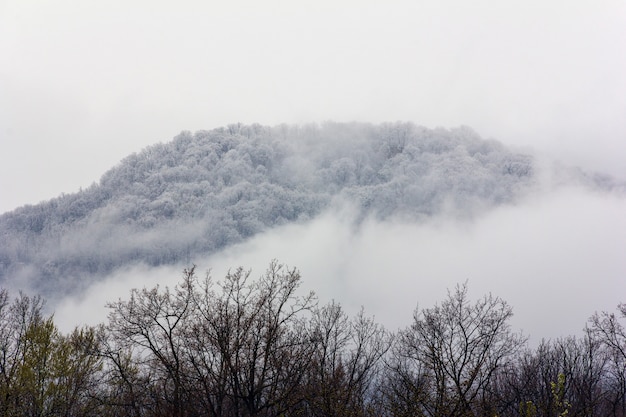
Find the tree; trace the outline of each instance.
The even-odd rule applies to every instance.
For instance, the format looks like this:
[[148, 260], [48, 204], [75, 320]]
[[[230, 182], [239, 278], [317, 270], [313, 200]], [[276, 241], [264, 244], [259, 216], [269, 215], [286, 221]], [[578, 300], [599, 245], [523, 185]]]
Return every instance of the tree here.
[[166, 415], [177, 417], [182, 415], [185, 402], [183, 347], [186, 321], [190, 317], [193, 286], [194, 268], [184, 270], [184, 280], [171, 291], [167, 286], [162, 292], [158, 286], [151, 289], [133, 290], [128, 301], [119, 301], [106, 305], [111, 309], [107, 329], [114, 345], [105, 352], [106, 356], [113, 361], [114, 371], [119, 373], [118, 377], [128, 385], [130, 369], [126, 363], [128, 355], [138, 363], [150, 374], [150, 384], [155, 387], [151, 397], [151, 406], [156, 415]]
[[449, 292], [448, 297], [441, 305], [415, 312], [413, 324], [399, 335], [400, 352], [423, 369], [419, 374], [428, 381], [428, 394], [422, 402], [425, 414], [432, 416], [470, 416], [482, 414], [489, 405], [485, 403], [488, 387], [497, 370], [504, 366], [519, 350], [525, 343], [526, 339], [520, 335], [511, 333], [508, 322], [512, 315], [512, 309], [505, 301], [491, 295], [486, 296], [473, 304], [469, 303], [466, 284], [456, 286], [454, 292]]
[[593, 336], [591, 329], [586, 328], [582, 338], [570, 337], [558, 340], [555, 345], [561, 364], [561, 372], [551, 386], [553, 387], [555, 406], [560, 413], [565, 413], [569, 416], [586, 416], [590, 417], [606, 415], [609, 410], [605, 407], [607, 392], [605, 384], [608, 359], [606, 352], [602, 347], [601, 342]]
[[[625, 359], [626, 359], [626, 332], [618, 317], [613, 313], [602, 312], [601, 314], [596, 313], [590, 318], [591, 330], [599, 339], [617, 355]], [[618, 311], [620, 312], [621, 318], [626, 318], [626, 303], [623, 303], [618, 306]]]
[[42, 315], [43, 301], [38, 297], [31, 298], [22, 293], [11, 302], [7, 289], [0, 289], [0, 296], [0, 410], [2, 415], [10, 415], [17, 412], [22, 408], [23, 385], [21, 378], [29, 347], [28, 335], [33, 333], [33, 328], [39, 323], [43, 321]]
[[[608, 367], [609, 381], [611, 385], [611, 391], [612, 414], [615, 416], [622, 416], [626, 415], [626, 331], [619, 319], [621, 318], [613, 313], [604, 312], [594, 314], [589, 321], [591, 332], [600, 342], [606, 349], [608, 356]], [[618, 307], [619, 314], [623, 320], [626, 316], [626, 304], [622, 303]]]
[[93, 328], [76, 329], [68, 336], [62, 335], [55, 326], [52, 317], [43, 318], [42, 313], [43, 302], [37, 297], [32, 298], [22, 294], [9, 305], [7, 292], [0, 289], [0, 376], [0, 415], [15, 416], [81, 416], [92, 415], [98, 405], [95, 399], [101, 362], [96, 354], [97, 348], [97, 339]]
[[526, 350], [516, 357], [516, 361], [503, 372], [499, 386], [501, 397], [505, 398], [504, 403], [509, 407], [510, 411], [523, 407], [528, 413], [534, 409], [540, 416], [551, 416], [554, 409], [554, 398], [551, 386], [553, 382], [558, 380], [558, 375], [563, 371], [563, 361], [553, 342], [543, 340], [534, 351]]
[[390, 347], [391, 336], [371, 318], [366, 317], [362, 309], [351, 321], [339, 304], [333, 302], [315, 311], [311, 321], [311, 325], [316, 344], [307, 390], [309, 394], [308, 407], [313, 416], [365, 416], [373, 398], [372, 388], [376, 378], [380, 360]]
[[174, 288], [133, 290], [130, 299], [109, 304], [111, 310], [107, 327], [108, 337], [103, 344], [102, 354], [107, 360], [106, 372], [109, 389], [105, 401], [112, 413], [161, 415], [174, 416], [206, 414], [213, 416], [278, 416], [294, 408], [305, 399], [304, 383], [315, 347], [304, 316], [310, 313], [316, 302], [313, 292], [302, 297], [296, 293], [300, 283], [300, 273], [273, 261], [264, 275], [256, 281], [250, 280], [250, 272], [241, 268], [229, 273], [217, 288], [209, 276], [199, 283], [193, 268], [184, 271], [183, 282]]
[[145, 400], [148, 396], [147, 393], [150, 389], [150, 381], [141, 371], [135, 360], [132, 348], [125, 348], [117, 345], [106, 331], [101, 341], [99, 355], [104, 360], [104, 368], [99, 391], [99, 401], [103, 404], [101, 416], [116, 416], [121, 415], [139, 417], [143, 414]]
[[403, 342], [398, 338], [392, 347], [390, 357], [385, 361], [386, 368], [379, 386], [379, 392], [380, 400], [387, 415], [394, 417], [420, 417], [429, 415], [426, 407], [430, 399], [430, 379], [424, 362], [414, 354], [412, 347]]
[[302, 296], [296, 294], [301, 278], [297, 269], [290, 269], [273, 261], [264, 275], [257, 281], [250, 281], [250, 272], [241, 268], [229, 273], [221, 284], [221, 293], [213, 292], [210, 280], [205, 281], [195, 300], [198, 315], [191, 330], [194, 336], [189, 353], [189, 360], [192, 365], [194, 376], [200, 383], [205, 402], [214, 415], [251, 416], [278, 416], [296, 407], [305, 397], [303, 387], [315, 347], [303, 316], [315, 306], [316, 300], [313, 293]]

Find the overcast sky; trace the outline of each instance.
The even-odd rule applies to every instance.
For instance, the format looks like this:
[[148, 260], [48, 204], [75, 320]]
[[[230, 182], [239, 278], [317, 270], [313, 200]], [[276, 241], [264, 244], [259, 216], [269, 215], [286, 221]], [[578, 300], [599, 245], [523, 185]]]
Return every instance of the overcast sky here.
[[125, 156], [156, 142], [167, 141], [182, 130], [210, 129], [234, 122], [271, 124], [327, 121], [411, 121], [428, 127], [469, 125], [483, 136], [552, 153], [563, 160], [626, 177], [626, 3], [622, 0], [567, 1], [535, 0], [505, 1], [480, 0], [386, 1], [156, 1], [0, 0], [0, 213], [86, 187]]

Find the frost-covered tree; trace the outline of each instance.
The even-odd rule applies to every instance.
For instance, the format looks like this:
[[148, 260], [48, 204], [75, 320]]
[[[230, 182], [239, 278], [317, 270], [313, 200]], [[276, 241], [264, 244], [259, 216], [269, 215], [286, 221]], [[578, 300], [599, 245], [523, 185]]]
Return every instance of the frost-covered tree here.
[[279, 225], [314, 218], [339, 198], [356, 204], [358, 220], [371, 216], [384, 220], [397, 216], [418, 221], [446, 210], [466, 219], [479, 214], [486, 208], [513, 202], [533, 183], [534, 170], [532, 157], [513, 152], [497, 142], [484, 140], [468, 128], [432, 130], [409, 123], [388, 123], [379, 125], [328, 122], [318, 125], [272, 127], [236, 124], [207, 131], [183, 132], [168, 143], [156, 144], [129, 156], [103, 175], [98, 183], [78, 193], [64, 195], [35, 206], [26, 206], [0, 216], [0, 282], [21, 278], [45, 294], [80, 287], [79, 282], [128, 264], [142, 262], [156, 265], [190, 261]]

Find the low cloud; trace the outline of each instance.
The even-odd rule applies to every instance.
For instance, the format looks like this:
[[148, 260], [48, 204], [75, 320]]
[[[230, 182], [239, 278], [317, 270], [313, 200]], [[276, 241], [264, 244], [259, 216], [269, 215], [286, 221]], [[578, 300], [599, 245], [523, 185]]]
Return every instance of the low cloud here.
[[[618, 303], [626, 300], [626, 259], [622, 256], [626, 243], [626, 200], [623, 196], [595, 192], [579, 187], [562, 187], [532, 195], [513, 206], [504, 206], [488, 211], [472, 221], [451, 219], [443, 215], [421, 223], [367, 220], [356, 224], [355, 213], [345, 205], [334, 207], [309, 222], [279, 227], [204, 259], [195, 260], [199, 273], [210, 270], [214, 279], [221, 279], [230, 268], [241, 266], [253, 269], [253, 276], [261, 276], [272, 258], [302, 271], [304, 291], [314, 290], [323, 304], [335, 298], [352, 314], [362, 307], [390, 330], [408, 326], [416, 306], [429, 307], [445, 298], [447, 290], [467, 280], [472, 299], [490, 293], [502, 297], [514, 307], [513, 328], [529, 334], [532, 342], [580, 333], [590, 315], [599, 310], [613, 310]], [[55, 318], [61, 329], [67, 331], [80, 324], [95, 324], [106, 319], [105, 302], [127, 297], [131, 288], [151, 287], [157, 284], [174, 286], [182, 276], [183, 265], [154, 268], [137, 266], [118, 272], [93, 285], [79, 297], [73, 296], [55, 303]]]

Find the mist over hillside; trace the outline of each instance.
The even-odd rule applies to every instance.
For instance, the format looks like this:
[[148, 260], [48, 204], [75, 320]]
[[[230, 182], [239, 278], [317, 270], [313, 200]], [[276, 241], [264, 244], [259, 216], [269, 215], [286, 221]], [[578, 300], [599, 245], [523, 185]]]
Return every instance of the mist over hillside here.
[[[365, 219], [387, 220], [395, 218], [417, 223], [444, 213], [458, 219], [471, 219], [494, 207], [511, 204], [537, 187], [544, 174], [534, 156], [511, 151], [499, 142], [482, 139], [469, 128], [429, 129], [408, 123], [391, 123], [382, 125], [326, 123], [321, 125], [282, 126], [238, 125], [195, 133], [183, 132], [168, 143], [155, 145], [129, 156], [87, 189], [35, 205], [22, 207], [0, 216], [0, 285], [16, 288], [28, 288], [48, 296], [88, 287], [94, 280], [121, 267], [140, 263], [152, 266], [191, 262], [277, 226], [310, 221], [332, 205], [348, 202], [354, 209], [353, 223], [356, 227]], [[587, 175], [574, 170], [563, 176], [562, 181], [575, 181], [606, 190], [614, 185], [611, 178]], [[561, 171], [553, 171], [558, 183]]]

